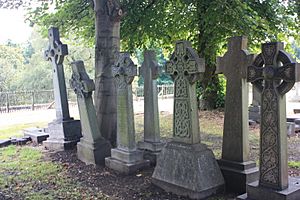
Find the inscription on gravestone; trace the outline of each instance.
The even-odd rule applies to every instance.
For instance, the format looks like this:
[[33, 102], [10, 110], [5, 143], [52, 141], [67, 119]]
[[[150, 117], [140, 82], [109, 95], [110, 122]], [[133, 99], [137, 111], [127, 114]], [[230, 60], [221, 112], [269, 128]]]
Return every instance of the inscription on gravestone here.
[[216, 73], [224, 73], [227, 80], [226, 87], [225, 111], [222, 150], [222, 159], [218, 161], [225, 179], [227, 191], [239, 193], [245, 193], [246, 189], [246, 184], [258, 180], [258, 170], [255, 163], [249, 160], [249, 141], [248, 137], [249, 133], [248, 118], [248, 86], [246, 74], [247, 68], [252, 62], [254, 56], [247, 51], [247, 37], [239, 36], [241, 37], [233, 37], [229, 39], [228, 46], [228, 50], [223, 57], [218, 57], [217, 64], [217, 69]]
[[111, 157], [105, 159], [106, 166], [122, 173], [128, 174], [132, 173], [141, 168], [149, 165], [149, 161], [143, 159], [143, 152], [138, 150], [137, 151], [135, 139], [134, 116], [133, 108], [132, 89], [131, 85], [134, 78], [137, 74], [137, 68], [134, 64], [130, 57], [130, 53], [120, 53], [118, 61], [115, 66], [112, 67], [112, 73], [115, 78], [116, 85], [117, 91], [117, 148], [111, 150]]
[[283, 43], [276, 42], [274, 43], [267, 43], [262, 45], [262, 53], [257, 56], [252, 65], [248, 67], [248, 81], [252, 83], [254, 87], [256, 87], [261, 94], [261, 118], [260, 141], [260, 162], [259, 166], [260, 170], [260, 174], [259, 181], [252, 183], [247, 186], [247, 194], [240, 196], [239, 199], [252, 199], [256, 200], [271, 199], [290, 199], [297, 200], [300, 196], [300, 178], [288, 178], [287, 152], [286, 117], [286, 100], [285, 95], [294, 85], [296, 78], [295, 72], [296, 65], [289, 56], [288, 54], [283, 51]]
[[139, 74], [143, 77], [144, 81], [144, 141], [138, 143], [138, 148], [145, 150], [144, 154], [144, 158], [149, 159], [153, 165], [156, 163], [156, 158], [163, 146], [163, 143], [160, 142], [160, 136], [159, 117], [158, 102], [157, 87], [156, 80], [159, 74], [159, 67], [156, 58], [155, 52], [147, 50], [144, 53], [144, 61], [140, 69], [140, 73]]
[[177, 41], [175, 50], [170, 59], [166, 65], [166, 72], [171, 75], [175, 83], [174, 105], [173, 128], [173, 137], [172, 142], [168, 142], [163, 148], [160, 155], [158, 157], [156, 166], [152, 178], [152, 182], [166, 191], [196, 199], [205, 198], [222, 190], [224, 182], [221, 172], [211, 150], [207, 149], [206, 145], [200, 143], [199, 121], [196, 94], [196, 87], [195, 83], [200, 77], [200, 73], [204, 73], [204, 60], [200, 59], [197, 54], [192, 48], [188, 41]]
[[70, 80], [70, 85], [76, 94], [77, 95], [77, 99], [83, 136], [80, 141], [77, 145], [77, 152], [78, 158], [87, 164], [92, 164], [96, 165], [100, 164], [104, 164], [105, 158], [106, 157], [110, 156], [110, 152], [111, 148], [110, 143], [103, 138], [101, 133], [97, 124], [96, 113], [93, 103], [92, 97], [92, 93], [95, 89], [95, 86], [93, 80], [89, 78], [88, 74], [86, 72], [83, 61], [77, 61], [72, 63], [71, 62], [72, 70], [72, 77]]
[[53, 71], [53, 80], [55, 103], [56, 115], [56, 119], [48, 125], [49, 137], [43, 144], [49, 149], [58, 150], [68, 149], [72, 148], [76, 145], [79, 140], [81, 136], [81, 132], [80, 121], [74, 119], [70, 117], [69, 112], [68, 101], [64, 74], [63, 61], [65, 56], [68, 55], [68, 49], [66, 44], [64, 44], [60, 41], [59, 32], [57, 28], [53, 27], [49, 29], [48, 35], [49, 39], [49, 44], [48, 48], [45, 52], [44, 56], [46, 60], [51, 62]]

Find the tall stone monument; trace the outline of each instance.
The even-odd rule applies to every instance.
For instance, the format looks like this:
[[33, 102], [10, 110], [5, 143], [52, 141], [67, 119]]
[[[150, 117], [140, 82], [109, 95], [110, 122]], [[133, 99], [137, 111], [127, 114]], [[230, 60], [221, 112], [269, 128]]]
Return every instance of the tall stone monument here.
[[53, 71], [53, 80], [55, 103], [56, 115], [56, 119], [52, 122], [48, 124], [49, 138], [45, 141], [43, 143], [46, 148], [56, 150], [64, 150], [69, 149], [75, 147], [81, 136], [81, 129], [79, 120], [75, 120], [70, 117], [69, 110], [67, 94], [64, 74], [63, 61], [65, 56], [68, 55], [68, 49], [66, 44], [64, 44], [60, 41], [59, 32], [57, 28], [51, 27], [48, 33], [49, 41], [49, 45], [47, 49], [44, 54], [45, 60], [49, 60], [51, 62]]
[[260, 141], [260, 159], [259, 170], [260, 172], [259, 181], [254, 182], [247, 185], [247, 193], [237, 198], [239, 199], [265, 200], [267, 199], [278, 200], [296, 200], [300, 198], [300, 178], [288, 178], [287, 152], [286, 101], [285, 95], [293, 86], [296, 80], [295, 69], [297, 64], [292, 62], [292, 60], [287, 53], [283, 52], [283, 43], [277, 42], [272, 43], [267, 43], [262, 45], [262, 53], [257, 56], [252, 65], [248, 67], [248, 81], [252, 83], [254, 87], [258, 89], [261, 94], [261, 118]]
[[145, 167], [149, 165], [149, 160], [144, 160], [142, 151], [137, 150], [136, 145], [135, 139], [134, 116], [133, 108], [132, 89], [131, 85], [134, 78], [137, 74], [137, 67], [130, 58], [130, 53], [120, 53], [118, 61], [115, 66], [112, 67], [112, 74], [114, 75], [116, 84], [117, 92], [117, 148], [111, 149], [111, 157], [105, 159], [105, 165], [110, 168], [125, 174], [130, 174], [141, 168]]
[[70, 80], [70, 85], [76, 94], [77, 95], [77, 99], [80, 117], [82, 132], [83, 137], [82, 137], [77, 145], [77, 154], [79, 159], [87, 164], [93, 164], [95, 165], [104, 164], [105, 158], [110, 156], [111, 144], [103, 138], [98, 126], [96, 117], [96, 113], [93, 102], [92, 98], [92, 94], [95, 89], [95, 86], [93, 80], [89, 78], [88, 74], [86, 72], [83, 61], [77, 61], [72, 63], [71, 62], [72, 70], [72, 76]]
[[199, 119], [198, 114], [196, 94], [196, 82], [200, 77], [200, 73], [204, 73], [204, 60], [200, 59], [197, 54], [192, 48], [188, 41], [177, 41], [175, 50], [166, 66], [166, 72], [172, 76], [175, 86], [173, 124], [173, 139], [164, 146], [161, 153], [158, 157], [156, 166], [152, 178], [152, 182], [166, 191], [196, 199], [205, 198], [218, 192], [223, 190], [224, 180], [221, 172], [212, 152], [205, 145], [200, 142]]
[[246, 190], [246, 184], [258, 180], [258, 169], [256, 166], [255, 162], [249, 161], [249, 141], [248, 137], [249, 133], [248, 118], [248, 89], [247, 76], [246, 74], [248, 66], [252, 63], [254, 56], [247, 52], [247, 38], [242, 36], [240, 37], [233, 37], [229, 39], [228, 50], [224, 56], [225, 57], [218, 57], [217, 64], [217, 73], [224, 73], [227, 81], [226, 88], [225, 111], [222, 151], [222, 158], [218, 161], [225, 180], [226, 190], [232, 192], [243, 194]]
[[158, 97], [156, 80], [159, 74], [159, 67], [156, 58], [155, 52], [147, 50], [144, 53], [144, 61], [140, 69], [140, 74], [144, 79], [144, 141], [138, 143], [138, 148], [144, 150], [144, 158], [150, 160], [152, 164], [155, 164], [157, 155], [159, 154], [163, 146], [163, 144], [160, 140], [159, 114], [158, 105]]

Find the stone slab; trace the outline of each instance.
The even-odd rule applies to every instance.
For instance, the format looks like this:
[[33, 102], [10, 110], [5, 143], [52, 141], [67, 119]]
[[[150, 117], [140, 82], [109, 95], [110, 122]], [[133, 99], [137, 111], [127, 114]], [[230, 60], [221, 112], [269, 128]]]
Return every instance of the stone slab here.
[[132, 151], [124, 151], [120, 149], [111, 149], [111, 157], [124, 162], [129, 163], [134, 163], [143, 160], [143, 152], [138, 150]]
[[140, 141], [137, 145], [138, 149], [151, 151], [154, 152], [160, 152], [165, 144], [160, 142], [155, 143], [155, 142]]
[[11, 140], [9, 139], [5, 139], [7, 140], [0, 140], [0, 148], [8, 146], [11, 144]]
[[148, 167], [150, 164], [149, 160], [142, 160], [135, 162], [131, 163], [127, 163], [120, 160], [118, 160], [112, 157], [107, 157], [109, 158], [105, 158], [105, 165], [109, 168], [119, 172], [127, 175], [135, 173], [138, 170]]
[[30, 128], [26, 129], [23, 129], [24, 136], [30, 137], [33, 142], [34, 143], [39, 144], [37, 143], [41, 143], [46, 140], [49, 136], [49, 134], [45, 132], [43, 128]]
[[111, 152], [111, 146], [109, 142], [104, 140], [96, 141], [94, 143], [90, 143], [86, 141], [81, 138], [80, 142], [77, 145], [77, 155], [78, 159], [82, 161], [87, 164], [100, 165], [106, 164], [105, 163], [105, 158], [110, 156]]
[[247, 193], [237, 197], [238, 200], [269, 200], [267, 199], [274, 200], [299, 200], [300, 198], [300, 178], [290, 177], [289, 178], [289, 187], [286, 189], [281, 191], [273, 190], [268, 188], [262, 187], [260, 187], [258, 181], [256, 181], [247, 185]]
[[224, 190], [224, 180], [222, 174], [211, 150], [210, 150], [203, 144], [189, 144], [174, 142], [168, 142], [158, 157], [156, 166], [152, 178], [153, 183], [168, 192], [183, 196], [187, 196], [193, 199], [198, 199], [205, 198]]
[[246, 186], [247, 184], [255, 181], [258, 180], [259, 176], [259, 170], [255, 163], [251, 161], [243, 162], [237, 162], [224, 160], [220, 159], [222, 160], [218, 160], [218, 163], [222, 172], [223, 176], [225, 180], [225, 184], [226, 192], [231, 192], [239, 194], [242, 194], [246, 192]]
[[27, 139], [21, 138], [15, 138], [11, 139], [11, 144], [16, 145], [24, 145], [29, 141]]
[[50, 150], [59, 151], [69, 150], [74, 149], [74, 146], [75, 148], [78, 142], [77, 140], [69, 141], [59, 140], [55, 140], [53, 139], [49, 140], [49, 138], [45, 141], [43, 141], [43, 145], [44, 145], [46, 149]]
[[251, 105], [249, 108], [249, 119], [250, 119], [259, 123], [260, 121], [260, 116], [261, 118], [260, 113], [260, 106], [255, 106]]

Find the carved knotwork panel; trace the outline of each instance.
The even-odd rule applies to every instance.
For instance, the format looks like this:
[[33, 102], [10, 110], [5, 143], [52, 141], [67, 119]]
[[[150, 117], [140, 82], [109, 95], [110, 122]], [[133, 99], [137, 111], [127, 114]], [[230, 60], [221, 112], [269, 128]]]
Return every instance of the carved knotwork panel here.
[[261, 161], [260, 168], [260, 181], [265, 184], [272, 185], [277, 185], [279, 182], [280, 173], [279, 164], [279, 153], [280, 149], [279, 142], [279, 136], [280, 132], [278, 124], [279, 123], [278, 116], [278, 95], [275, 91], [273, 87], [273, 83], [269, 81], [265, 83], [265, 88], [262, 94], [262, 105], [261, 110], [262, 108], [261, 131], [261, 154], [260, 163]]
[[181, 100], [177, 99], [174, 103], [175, 103], [175, 107], [176, 107], [174, 115], [174, 137], [183, 138], [188, 138], [190, 137], [191, 129], [190, 112], [190, 106], [188, 101], [186, 100]]

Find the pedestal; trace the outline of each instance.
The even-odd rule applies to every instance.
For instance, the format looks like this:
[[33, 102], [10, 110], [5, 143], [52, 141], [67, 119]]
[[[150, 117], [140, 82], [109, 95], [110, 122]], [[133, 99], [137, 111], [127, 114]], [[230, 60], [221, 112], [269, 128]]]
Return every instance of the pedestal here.
[[211, 150], [210, 150], [203, 144], [189, 144], [174, 142], [170, 142], [162, 149], [161, 153], [158, 157], [157, 163], [152, 178], [153, 183], [168, 192], [183, 196], [187, 196], [193, 199], [201, 199], [223, 191], [224, 189], [224, 181], [222, 174]]
[[95, 141], [94, 143], [91, 143], [81, 138], [79, 143], [77, 145], [77, 155], [78, 159], [82, 161], [88, 165], [89, 164], [97, 165], [101, 165], [105, 163], [105, 158], [110, 156], [111, 150], [110, 152], [111, 147], [110, 143], [108, 141], [104, 140]]
[[225, 160], [221, 159], [222, 160], [218, 160], [218, 163], [222, 172], [223, 176], [225, 180], [225, 187], [227, 192], [231, 192], [235, 193], [242, 194], [246, 192], [246, 186], [247, 184], [255, 181], [258, 180], [259, 175], [259, 171], [255, 163], [251, 161], [243, 162], [237, 162]]
[[111, 152], [111, 157], [107, 158], [105, 158], [105, 165], [109, 168], [117, 171], [126, 175], [131, 174], [142, 168], [148, 167], [150, 163], [149, 160], [144, 160], [143, 157], [143, 152], [138, 150], [129, 152], [124, 150], [118, 149], [112, 149]]
[[149, 160], [151, 165], [154, 166], [156, 165], [157, 156], [159, 155], [164, 145], [164, 143], [158, 142], [159, 143], [145, 141], [138, 142], [137, 147], [138, 145], [138, 149], [142, 150], [144, 153], [144, 159]]
[[259, 185], [258, 181], [256, 181], [247, 185], [247, 193], [243, 195], [237, 197], [238, 200], [289, 200], [299, 200], [300, 198], [300, 178], [289, 177], [289, 186], [287, 189], [280, 191], [274, 190], [267, 188], [259, 186]]
[[70, 120], [62, 121], [63, 122], [54, 121], [48, 124], [49, 137], [45, 142], [44, 140], [43, 144], [47, 149], [59, 151], [73, 149], [79, 141], [82, 136], [81, 132], [81, 128], [80, 121], [71, 119]]

